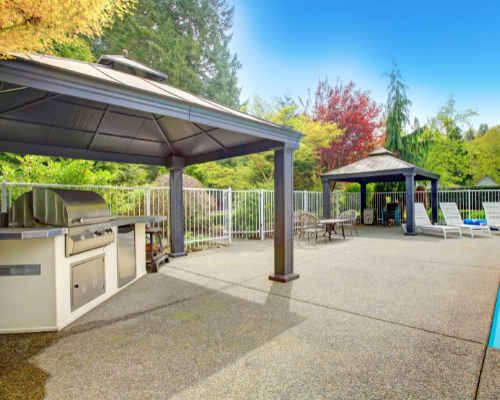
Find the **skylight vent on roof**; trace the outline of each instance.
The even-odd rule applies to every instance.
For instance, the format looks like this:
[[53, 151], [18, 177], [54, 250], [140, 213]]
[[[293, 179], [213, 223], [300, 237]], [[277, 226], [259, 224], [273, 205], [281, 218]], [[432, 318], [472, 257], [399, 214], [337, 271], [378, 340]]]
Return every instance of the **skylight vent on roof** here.
[[124, 55], [102, 55], [99, 60], [99, 64], [107, 66], [122, 72], [161, 82], [167, 79], [167, 75], [133, 59], [133, 58], [128, 57], [128, 52], [124, 49]]

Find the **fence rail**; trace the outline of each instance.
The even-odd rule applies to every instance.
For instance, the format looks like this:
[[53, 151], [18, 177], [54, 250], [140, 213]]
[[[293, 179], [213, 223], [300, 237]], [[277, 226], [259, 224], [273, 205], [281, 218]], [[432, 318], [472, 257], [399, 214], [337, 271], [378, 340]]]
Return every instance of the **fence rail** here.
[[[234, 191], [230, 189], [202, 189], [184, 188], [183, 198], [184, 220], [184, 241], [186, 248], [230, 244], [232, 238], [268, 238], [274, 235], [274, 190], [260, 190]], [[134, 187], [88, 186], [0, 182], [0, 198], [1, 212], [6, 212], [18, 197], [36, 187], [42, 187], [89, 190], [99, 193], [106, 200], [111, 215], [124, 216], [159, 215], [169, 217], [170, 191], [169, 187]], [[456, 202], [463, 218], [476, 219], [485, 219], [482, 201], [500, 202], [500, 189], [490, 190], [479, 190], [438, 191], [438, 202]], [[406, 192], [367, 192], [367, 207], [377, 210], [377, 220], [381, 221], [382, 212], [387, 203], [397, 201], [401, 204], [402, 215], [400, 217], [401, 222], [406, 222]], [[304, 211], [311, 212], [319, 218], [323, 218], [323, 192], [295, 191], [293, 195], [293, 210], [299, 212]], [[361, 202], [360, 193], [350, 193], [335, 191], [330, 194], [332, 209], [332, 216], [338, 217], [343, 211], [355, 209], [361, 219]], [[415, 202], [423, 202], [430, 216], [431, 191], [415, 192]], [[161, 229], [164, 244], [168, 247], [170, 234], [168, 221], [154, 224]], [[438, 212], [438, 223], [444, 223], [442, 213]]]

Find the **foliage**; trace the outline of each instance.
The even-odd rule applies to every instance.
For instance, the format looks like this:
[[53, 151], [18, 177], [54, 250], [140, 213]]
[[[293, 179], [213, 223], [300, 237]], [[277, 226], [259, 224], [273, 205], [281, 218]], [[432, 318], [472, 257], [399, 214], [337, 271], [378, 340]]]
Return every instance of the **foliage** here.
[[343, 135], [334, 140], [329, 148], [325, 148], [320, 151], [322, 172], [335, 169], [360, 159], [379, 146], [382, 140], [380, 131], [384, 123], [381, 117], [382, 107], [370, 98], [370, 91], [356, 90], [353, 81], [345, 85], [337, 80], [336, 86], [332, 88], [327, 78], [319, 82], [312, 110], [309, 112], [310, 105], [309, 101], [304, 105], [306, 112], [310, 114], [313, 121], [327, 122], [337, 124], [337, 127], [343, 131]]
[[322, 184], [318, 177], [319, 173], [323, 172], [321, 168], [321, 149], [329, 148], [333, 142], [339, 138], [343, 133], [335, 124], [327, 122], [315, 121], [304, 115], [295, 118], [291, 121], [290, 126], [306, 135], [301, 141], [299, 147], [294, 156], [294, 186], [295, 190], [322, 190]]
[[470, 118], [478, 113], [472, 110], [468, 110], [461, 112], [456, 111], [454, 107], [455, 100], [452, 96], [444, 106], [439, 109], [437, 115], [429, 119], [425, 127], [425, 136], [433, 140], [426, 158], [424, 164], [427, 169], [441, 174], [440, 184], [447, 187], [457, 184], [462, 185], [472, 179], [472, 173], [469, 162], [469, 156], [461, 133], [463, 127], [471, 128]]
[[113, 180], [114, 176], [111, 172], [95, 169], [94, 162], [86, 160], [82, 160], [62, 159], [58, 161], [51, 157], [27, 155], [23, 157], [17, 157], [20, 164], [18, 170], [6, 165], [2, 167], [0, 179], [12, 182], [37, 183], [46, 183], [72, 185], [107, 185]]
[[486, 175], [490, 175], [495, 181], [500, 182], [500, 126], [497, 125], [488, 130], [484, 135], [478, 135], [473, 141], [469, 143], [468, 149], [470, 154], [470, 161], [474, 178], [474, 182], [477, 182]]
[[232, 36], [227, 34], [233, 23], [234, 7], [230, 7], [225, 0], [180, 1], [176, 0], [138, 0], [135, 15], [126, 15], [121, 21], [116, 21], [112, 29], [106, 29], [98, 40], [91, 43], [97, 57], [103, 54], [122, 54], [123, 49], [127, 49], [131, 57], [168, 75], [167, 83], [234, 108], [238, 108], [240, 91], [237, 85], [236, 73], [242, 67], [236, 55], [232, 55], [229, 49], [229, 44]]
[[[282, 126], [289, 126], [291, 122], [296, 116], [296, 105], [292, 102], [285, 105], [283, 100], [278, 97], [273, 97], [270, 103], [255, 94], [252, 100], [248, 100], [239, 110]], [[243, 157], [249, 159], [252, 165], [260, 175], [262, 180], [268, 184], [274, 180], [274, 152], [264, 152]]]
[[410, 108], [412, 103], [408, 98], [406, 92], [409, 88], [404, 82], [400, 72], [396, 65], [395, 61], [393, 61], [393, 68], [390, 74], [386, 73], [382, 75], [388, 77], [390, 81], [387, 89], [388, 95], [386, 110], [386, 127], [385, 148], [395, 153], [395, 156], [416, 165], [422, 165], [426, 150], [428, 149], [428, 141], [423, 140], [423, 131], [417, 126], [415, 130], [410, 134], [405, 133], [405, 128], [409, 121]]
[[11, 153], [1, 153], [0, 151], [0, 171], [2, 166], [8, 166], [14, 169], [16, 165], [19, 165], [19, 160], [18, 160], [16, 155]]
[[58, 43], [54, 44], [53, 49], [54, 55], [65, 58], [83, 61], [90, 62], [96, 62], [95, 58], [87, 41], [80, 37], [76, 37], [73, 42], [67, 43]]
[[485, 134], [489, 129], [489, 128], [488, 124], [480, 124], [478, 130], [478, 135], [484, 136]]
[[8, 53], [25, 53], [36, 52], [53, 53], [55, 44], [65, 44], [78, 43], [78, 35], [93, 37], [101, 34], [104, 27], [110, 27], [117, 18], [121, 18], [128, 13], [134, 4], [135, 0], [47, 0], [43, 1], [35, 0], [3, 0], [0, 4], [0, 57], [8, 57]]
[[[347, 184], [344, 189], [344, 192], [349, 193], [360, 193], [361, 191], [361, 185], [358, 183], [350, 183], [352, 184]], [[370, 205], [373, 199], [375, 190], [374, 191], [374, 186], [371, 184], [367, 184], [366, 187], [366, 205]]]
[[147, 171], [144, 166], [136, 164], [124, 164], [109, 162], [95, 162], [95, 171], [107, 171], [113, 175], [111, 183], [116, 186], [141, 186], [148, 183], [148, 176]]
[[[321, 171], [321, 149], [330, 147], [332, 142], [342, 135], [342, 131], [334, 124], [329, 122], [315, 121], [304, 115], [297, 115], [297, 106], [289, 95], [285, 94], [284, 98], [274, 97], [268, 102], [256, 95], [242, 107], [242, 111], [247, 112], [253, 115], [283, 126], [286, 126], [299, 131], [307, 135], [301, 140], [299, 149], [294, 153], [294, 189], [299, 190], [309, 190], [314, 189], [321, 190], [321, 183], [317, 177]], [[274, 178], [274, 152], [265, 152], [245, 157], [250, 159], [254, 168], [260, 173], [265, 184], [270, 185]]]

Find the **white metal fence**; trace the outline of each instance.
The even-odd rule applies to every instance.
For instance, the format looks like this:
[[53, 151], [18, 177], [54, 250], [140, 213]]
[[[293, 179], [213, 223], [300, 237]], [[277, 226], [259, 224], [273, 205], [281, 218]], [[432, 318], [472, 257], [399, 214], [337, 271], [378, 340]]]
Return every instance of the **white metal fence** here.
[[[183, 197], [184, 213], [184, 237], [186, 248], [229, 244], [232, 237], [260, 238], [272, 237], [274, 233], [274, 191], [264, 190], [233, 191], [229, 189], [197, 189], [185, 188]], [[145, 187], [81, 186], [1, 182], [0, 201], [2, 212], [6, 212], [19, 196], [37, 186], [96, 191], [107, 201], [111, 214], [119, 216], [158, 215], [169, 217], [170, 188]], [[464, 219], [484, 219], [483, 201], [500, 202], [500, 190], [480, 190], [438, 191], [438, 202], [456, 202]], [[406, 192], [381, 192], [373, 193], [367, 192], [367, 207], [376, 209], [379, 222], [387, 203], [397, 201], [401, 204], [401, 223], [406, 221]], [[313, 213], [319, 218], [323, 218], [323, 192], [295, 191], [293, 195], [293, 203], [294, 211], [305, 211]], [[332, 216], [337, 218], [343, 211], [355, 209], [360, 217], [361, 202], [360, 193], [348, 193], [336, 191], [330, 193]], [[415, 192], [415, 201], [423, 203], [431, 216], [431, 192]], [[161, 229], [165, 245], [169, 244], [169, 225], [167, 221], [154, 224]], [[445, 223], [440, 211], [438, 217], [439, 223]]]

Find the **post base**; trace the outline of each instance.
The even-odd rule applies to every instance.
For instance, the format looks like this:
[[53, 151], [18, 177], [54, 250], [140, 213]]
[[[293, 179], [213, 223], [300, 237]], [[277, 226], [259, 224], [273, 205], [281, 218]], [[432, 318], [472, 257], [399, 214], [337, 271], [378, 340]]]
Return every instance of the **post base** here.
[[417, 234], [416, 232], [410, 233], [412, 232], [405, 232], [404, 235], [411, 236], [416, 236]]
[[170, 255], [168, 256], [174, 258], [186, 256], [189, 254], [185, 252], [181, 252], [179, 253], [171, 253], [167, 254]]
[[274, 274], [269, 276], [269, 280], [278, 282], [285, 283], [295, 280], [299, 278], [299, 274], [294, 273], [290, 273], [292, 274], [282, 275]]

